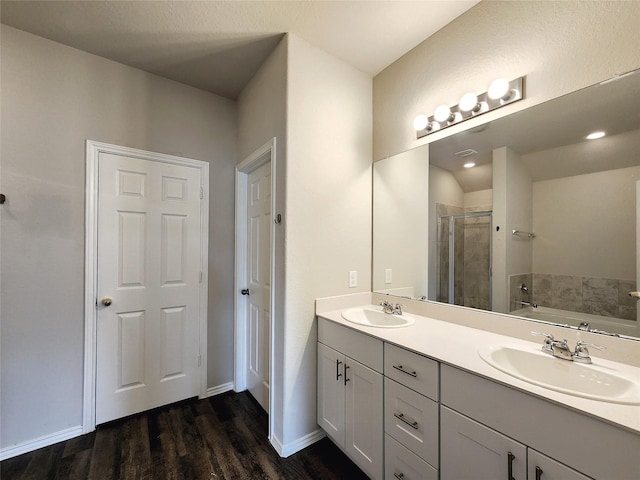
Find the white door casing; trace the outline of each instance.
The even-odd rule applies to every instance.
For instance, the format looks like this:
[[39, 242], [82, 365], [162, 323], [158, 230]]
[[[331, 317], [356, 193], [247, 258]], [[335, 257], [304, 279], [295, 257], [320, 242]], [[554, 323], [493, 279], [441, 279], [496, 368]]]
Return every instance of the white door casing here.
[[[247, 288], [251, 289], [249, 299], [254, 293], [249, 284], [249, 232], [247, 226], [249, 222], [249, 210], [250, 186], [249, 177], [251, 173], [263, 165], [269, 164], [270, 199], [269, 215], [265, 215], [266, 220], [262, 232], [269, 236], [267, 255], [263, 253], [263, 277], [265, 285], [268, 284], [269, 289], [262, 289], [261, 295], [265, 310], [264, 317], [269, 319], [264, 331], [268, 346], [266, 350], [267, 358], [262, 360], [266, 376], [266, 385], [271, 386], [273, 382], [273, 357], [274, 353], [273, 342], [274, 298], [276, 289], [275, 276], [275, 224], [273, 219], [276, 208], [276, 139], [274, 137], [236, 166], [236, 207], [235, 230], [236, 234], [235, 323], [234, 333], [235, 355], [234, 388], [237, 392], [246, 390], [249, 386], [250, 351], [249, 347], [250, 335], [249, 329], [250, 303], [246, 295], [242, 295], [241, 291]], [[267, 412], [273, 404], [274, 388], [268, 388]], [[273, 415], [269, 415], [269, 438], [272, 439], [273, 425]], [[264, 255], [268, 256], [268, 268], [266, 259]]]
[[193, 396], [206, 394], [206, 348], [208, 188], [208, 163], [92, 142], [87, 142], [87, 259], [86, 290], [84, 431], [91, 431], [97, 424]]
[[250, 172], [247, 179], [247, 224], [246, 281], [245, 300], [248, 304], [246, 321], [248, 326], [247, 335], [247, 388], [265, 411], [269, 412], [269, 354], [271, 280], [270, 276], [271, 250], [271, 163], [267, 162]]

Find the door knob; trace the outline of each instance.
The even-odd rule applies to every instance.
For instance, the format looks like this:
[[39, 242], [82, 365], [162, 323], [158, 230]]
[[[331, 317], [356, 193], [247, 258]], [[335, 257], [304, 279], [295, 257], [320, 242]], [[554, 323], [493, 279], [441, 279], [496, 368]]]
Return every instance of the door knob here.
[[105, 306], [110, 306], [112, 303], [112, 299], [107, 297], [101, 300], [101, 303]]
[[640, 291], [631, 291], [629, 292], [628, 293], [629, 297], [634, 297], [632, 298], [640, 299]]
[[250, 295], [250, 293], [249, 289], [242, 289], [241, 292], [242, 295]]

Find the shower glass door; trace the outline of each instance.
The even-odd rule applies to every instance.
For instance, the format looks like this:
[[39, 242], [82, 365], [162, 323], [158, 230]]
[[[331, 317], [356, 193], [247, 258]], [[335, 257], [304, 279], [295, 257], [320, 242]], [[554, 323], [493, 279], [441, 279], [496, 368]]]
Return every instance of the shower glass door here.
[[438, 241], [437, 264], [438, 274], [437, 293], [437, 301], [486, 310], [491, 310], [491, 235], [492, 213], [484, 211], [450, 215], [443, 215], [438, 218]]

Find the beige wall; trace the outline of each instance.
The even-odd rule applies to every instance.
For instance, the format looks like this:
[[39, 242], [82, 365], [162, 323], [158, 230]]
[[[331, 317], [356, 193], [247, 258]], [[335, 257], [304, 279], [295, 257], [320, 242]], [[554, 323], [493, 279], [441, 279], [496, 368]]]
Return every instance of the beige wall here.
[[[484, 0], [394, 63], [374, 78], [374, 160], [380, 159], [513, 112], [640, 67], [638, 24], [640, 16], [640, 2], [600, 2], [520, 1], [500, 2]], [[520, 102], [417, 141], [412, 126], [413, 118], [420, 113], [431, 114], [437, 105], [444, 103], [454, 106], [466, 91], [485, 92], [490, 81], [500, 76], [512, 79], [526, 74], [526, 99]]]
[[492, 257], [492, 311], [509, 313], [509, 275], [531, 272], [532, 264], [532, 240], [526, 237], [512, 235], [512, 230], [532, 232], [532, 183], [530, 175], [517, 153], [506, 147], [502, 147], [493, 151], [493, 216]]
[[232, 381], [233, 358], [224, 345], [233, 339], [233, 253], [233, 208], [235, 145], [235, 102], [116, 63], [2, 25], [1, 158], [2, 178], [0, 188], [9, 200], [2, 206], [1, 221], [2, 385], [2, 448], [78, 426], [82, 423], [84, 296], [84, 262], [85, 140], [88, 139], [198, 159], [210, 162], [209, 343], [209, 387]]
[[[373, 290], [379, 292], [395, 290], [394, 294], [416, 297], [427, 296], [428, 247], [429, 199], [429, 164], [428, 151], [424, 149], [415, 149], [374, 163], [373, 188], [374, 193], [373, 208], [374, 233], [373, 238]], [[385, 283], [385, 269], [392, 269], [392, 283]]]
[[[372, 78], [293, 35], [289, 35], [289, 50], [287, 112], [287, 209], [285, 218], [286, 238], [286, 300], [284, 346], [284, 400], [287, 407], [282, 440], [286, 447], [317, 429], [316, 414], [316, 326], [314, 319], [314, 300], [319, 297], [371, 291], [371, 112]], [[351, 269], [358, 272], [358, 288], [348, 288], [348, 273]]]
[[533, 184], [533, 227], [537, 236], [533, 244], [533, 271], [538, 273], [631, 280], [636, 279], [636, 237], [635, 233], [636, 197], [636, 182], [640, 181], [640, 166], [538, 182]]
[[[285, 194], [287, 154], [286, 132], [288, 41], [286, 37], [280, 42], [274, 51], [264, 63], [243, 91], [238, 99], [238, 128], [237, 159], [239, 163], [272, 138], [276, 137], [276, 166], [277, 188], [275, 194], [278, 213], [284, 214], [286, 203]], [[285, 284], [284, 251], [286, 222], [275, 229], [275, 263], [276, 279], [274, 287], [276, 296], [274, 333], [275, 349], [274, 356], [275, 378], [270, 379], [270, 385], [275, 395], [274, 405], [270, 405], [270, 413], [274, 418], [274, 436], [281, 442], [284, 411], [283, 388], [283, 376], [284, 326], [284, 300]]]

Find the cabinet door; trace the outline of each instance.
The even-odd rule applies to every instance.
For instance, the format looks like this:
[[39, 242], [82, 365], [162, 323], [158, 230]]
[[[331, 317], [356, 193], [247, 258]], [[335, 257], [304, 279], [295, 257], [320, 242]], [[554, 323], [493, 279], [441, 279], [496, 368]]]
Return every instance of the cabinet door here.
[[346, 442], [345, 449], [348, 455], [373, 479], [383, 479], [383, 379], [382, 375], [346, 356], [345, 373], [347, 382], [346, 387]]
[[497, 479], [526, 480], [526, 447], [505, 436], [445, 407], [441, 407], [441, 462], [440, 466], [441, 480], [493, 480]]
[[528, 450], [528, 480], [590, 480], [590, 477], [585, 476], [570, 468], [530, 448]]
[[345, 395], [344, 376], [345, 356], [333, 349], [321, 343], [318, 343], [318, 380], [317, 421], [320, 427], [342, 448], [345, 444]]

